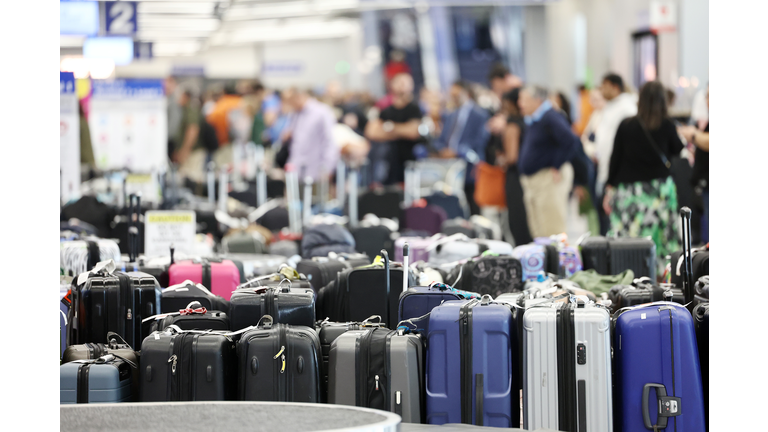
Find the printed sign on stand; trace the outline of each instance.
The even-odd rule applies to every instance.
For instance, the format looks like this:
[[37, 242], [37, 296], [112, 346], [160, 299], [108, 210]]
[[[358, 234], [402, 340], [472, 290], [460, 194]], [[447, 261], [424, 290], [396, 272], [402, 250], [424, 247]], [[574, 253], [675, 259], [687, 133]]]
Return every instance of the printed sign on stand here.
[[94, 153], [97, 167], [103, 170], [112, 170], [127, 169], [131, 171], [145, 173], [163, 171], [167, 168], [167, 122], [166, 101], [162, 80], [124, 79], [109, 81], [93, 80], [89, 123]]
[[80, 136], [78, 100], [75, 90], [75, 81], [74, 74], [70, 72], [60, 72], [60, 175], [61, 187], [60, 192], [61, 200], [66, 203], [71, 200], [78, 199], [80, 195]]
[[146, 211], [145, 218], [145, 256], [167, 256], [172, 245], [177, 253], [192, 255], [195, 249], [196, 219], [194, 211], [153, 211]]

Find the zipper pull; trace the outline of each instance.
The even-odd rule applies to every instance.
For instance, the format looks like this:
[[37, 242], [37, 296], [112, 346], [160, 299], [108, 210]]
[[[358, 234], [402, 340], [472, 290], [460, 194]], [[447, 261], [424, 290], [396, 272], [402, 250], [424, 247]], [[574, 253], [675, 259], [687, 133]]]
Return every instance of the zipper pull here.
[[283, 354], [285, 350], [285, 346], [281, 346], [281, 347], [280, 351], [272, 358], [276, 359], [281, 356], [282, 364], [282, 365], [280, 373], [284, 373], [285, 369], [285, 363], [286, 365], [285, 359], [285, 355]]
[[282, 346], [281, 347], [280, 351], [272, 358], [276, 359], [284, 352], [285, 348], [286, 347]]
[[172, 366], [171, 371], [172, 369], [172, 375], [175, 375], [177, 362], [177, 355], [173, 354], [168, 360], [168, 364], [172, 362]]
[[284, 353], [282, 356], [282, 367], [280, 372], [281, 374], [284, 373], [286, 364], [285, 357]]
[[375, 375], [375, 390], [379, 391], [379, 376], [377, 375]]
[[132, 315], [131, 310], [129, 307], [127, 310], [127, 315], [126, 319], [129, 320], [133, 319], [132, 318]]

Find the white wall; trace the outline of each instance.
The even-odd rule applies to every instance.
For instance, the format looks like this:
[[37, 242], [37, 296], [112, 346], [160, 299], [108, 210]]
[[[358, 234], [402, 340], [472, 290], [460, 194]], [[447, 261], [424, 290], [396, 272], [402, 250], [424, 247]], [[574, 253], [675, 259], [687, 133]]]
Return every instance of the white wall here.
[[[709, 2], [701, 0], [681, 0], [678, 12], [679, 19], [680, 51], [680, 70], [682, 75], [690, 78], [694, 76], [698, 78], [701, 86], [705, 86], [709, 79]], [[743, 9], [747, 13], [748, 9]]]
[[251, 44], [247, 46], [227, 47], [218, 47], [209, 49], [195, 56], [177, 57], [157, 57], [149, 61], [140, 61], [134, 62], [129, 65], [116, 67], [115, 74], [117, 78], [163, 78], [170, 74], [174, 66], [203, 66], [206, 77], [214, 79], [249, 78], [256, 78], [260, 69], [260, 61], [257, 48]]
[[547, 17], [543, 6], [526, 6], [524, 13], [525, 26], [524, 33], [524, 53], [526, 73], [527, 82], [534, 84], [547, 85], [550, 81], [550, 65], [548, 51]]

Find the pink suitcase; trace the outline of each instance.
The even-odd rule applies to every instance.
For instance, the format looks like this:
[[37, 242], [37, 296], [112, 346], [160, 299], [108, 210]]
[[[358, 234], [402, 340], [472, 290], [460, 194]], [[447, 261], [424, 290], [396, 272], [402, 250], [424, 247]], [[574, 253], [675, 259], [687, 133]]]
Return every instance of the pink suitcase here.
[[232, 293], [240, 283], [240, 274], [236, 265], [231, 260], [218, 260], [205, 259], [201, 260], [184, 260], [176, 262], [169, 267], [169, 286], [171, 286], [182, 283], [187, 280], [201, 284], [207, 288], [214, 294], [229, 300]]

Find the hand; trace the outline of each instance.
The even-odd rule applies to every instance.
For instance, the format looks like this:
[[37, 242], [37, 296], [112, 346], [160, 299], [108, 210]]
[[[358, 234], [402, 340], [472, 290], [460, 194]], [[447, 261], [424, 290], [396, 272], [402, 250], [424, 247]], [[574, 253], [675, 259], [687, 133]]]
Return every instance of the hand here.
[[611, 201], [613, 194], [613, 189], [610, 187], [606, 187], [605, 194], [603, 198], [603, 208], [607, 216], [611, 214], [610, 200]]
[[555, 183], [559, 183], [562, 179], [562, 177], [558, 169], [552, 168], [551, 168], [553, 179]]
[[496, 156], [495, 163], [497, 166], [502, 167], [506, 167], [507, 164], [505, 155], [501, 154], [497, 154]]
[[456, 158], [456, 154], [452, 149], [448, 148], [445, 148], [440, 150], [438, 154], [440, 158], [447, 159], [451, 159]]
[[687, 142], [692, 142], [693, 138], [693, 137], [698, 130], [696, 127], [692, 126], [679, 126], [677, 129], [680, 134], [684, 137]]
[[502, 133], [507, 124], [505, 116], [502, 114], [498, 114], [487, 121], [487, 126], [491, 134], [497, 135]]
[[282, 133], [281, 138], [280, 138], [282, 143], [285, 143], [290, 140], [292, 135], [290, 130], [287, 130]]
[[586, 196], [586, 190], [583, 186], [579, 185], [578, 185], [576, 186], [575, 186], [573, 191], [575, 196], [577, 197], [580, 204], [585, 200]]

